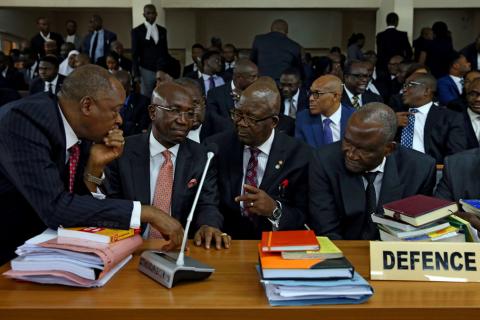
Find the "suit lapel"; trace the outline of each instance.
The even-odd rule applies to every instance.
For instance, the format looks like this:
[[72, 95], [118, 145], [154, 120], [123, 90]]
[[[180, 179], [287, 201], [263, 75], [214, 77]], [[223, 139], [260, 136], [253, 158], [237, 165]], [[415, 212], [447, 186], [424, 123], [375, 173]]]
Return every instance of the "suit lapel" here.
[[143, 203], [151, 204], [150, 195], [150, 181], [145, 179], [145, 177], [150, 177], [150, 163], [149, 156], [150, 158], [149, 143], [149, 133], [142, 134], [141, 143], [135, 144], [129, 158], [131, 180], [133, 184], [133, 190], [135, 199]]
[[228, 162], [230, 167], [229, 172], [229, 179], [231, 191], [230, 195], [231, 194], [235, 195], [239, 195], [241, 191], [243, 182], [242, 180], [243, 174], [243, 159], [244, 145], [240, 143], [236, 136], [236, 132], [232, 132], [232, 137], [235, 137], [230, 141], [232, 141], [231, 148], [228, 152], [229, 156], [228, 155], [229, 160]]
[[311, 122], [311, 126], [309, 126], [311, 130], [311, 134], [315, 143], [315, 144], [318, 148], [324, 144], [323, 135], [323, 127], [321, 121], [321, 117], [319, 114], [318, 116], [314, 116], [310, 117]]
[[353, 105], [346, 91], [345, 90], [344, 88], [343, 90], [341, 101], [342, 106], [343, 105], [346, 105], [352, 107], [353, 109]]
[[267, 191], [272, 184], [277, 176], [282, 172], [281, 168], [280, 161], [282, 161], [284, 166], [286, 161], [289, 161], [285, 157], [285, 151], [287, 142], [284, 140], [282, 135], [277, 132], [276, 131], [268, 159], [263, 177], [260, 185], [260, 189]]
[[345, 130], [349, 115], [348, 116], [347, 109], [343, 107], [343, 105], [340, 106], [341, 110], [340, 128], [340, 140], [342, 140], [343, 135], [344, 137]]
[[171, 204], [171, 211], [173, 216], [179, 220], [183, 217], [176, 215], [178, 214], [188, 214], [181, 212], [181, 204], [182, 196], [185, 192], [188, 183], [187, 179], [192, 167], [193, 161], [191, 152], [186, 142], [180, 144], [175, 165], [175, 169], [173, 186]]
[[439, 108], [433, 104], [432, 105], [427, 115], [425, 124], [424, 129], [424, 148], [426, 153], [429, 150], [431, 142], [431, 135], [432, 129], [435, 125], [437, 123], [440, 121], [440, 117]]
[[403, 196], [404, 186], [401, 182], [400, 178], [398, 174], [398, 169], [394, 155], [389, 155], [386, 160], [382, 182], [382, 186], [380, 191], [380, 195], [378, 205], [381, 210], [383, 204], [391, 202], [395, 200], [401, 199]]
[[366, 204], [365, 197], [365, 188], [362, 179], [360, 175], [351, 173], [344, 167], [345, 165], [343, 164], [344, 170], [344, 174], [339, 174], [337, 179], [340, 183], [340, 188], [341, 196], [343, 201], [345, 212], [347, 215], [365, 211]]

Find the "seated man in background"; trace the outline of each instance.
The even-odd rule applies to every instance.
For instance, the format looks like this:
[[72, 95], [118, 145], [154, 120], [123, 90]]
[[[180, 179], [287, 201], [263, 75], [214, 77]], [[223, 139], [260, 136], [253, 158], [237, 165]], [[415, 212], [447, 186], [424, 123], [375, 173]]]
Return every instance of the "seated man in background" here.
[[450, 61], [449, 74], [437, 80], [437, 97], [440, 104], [441, 105], [445, 106], [453, 100], [458, 99], [461, 95], [464, 89], [464, 78], [467, 73], [471, 70], [470, 64], [464, 56], [456, 52], [452, 52], [452, 56], [450, 57]]
[[430, 157], [412, 150], [397, 146], [394, 140], [397, 125], [395, 113], [386, 105], [379, 103], [370, 103], [354, 113], [349, 120], [344, 137], [341, 142], [334, 143], [317, 150], [311, 163], [309, 172], [310, 210], [308, 222], [317, 235], [324, 235], [334, 239], [361, 240], [373, 240], [379, 238], [378, 230], [369, 216], [373, 213], [380, 213], [384, 204], [416, 194], [432, 195], [435, 182], [435, 161]]
[[348, 119], [355, 110], [355, 109], [341, 104], [342, 90], [342, 83], [340, 79], [332, 75], [324, 75], [314, 81], [310, 89], [310, 95], [309, 100], [310, 104], [310, 108], [299, 112], [296, 119], [295, 137], [307, 143], [314, 148], [318, 148], [324, 145], [338, 141], [343, 137]]
[[230, 112], [237, 131], [229, 131], [209, 137], [206, 141], [217, 145], [219, 151], [215, 161], [218, 171], [218, 182], [220, 198], [220, 210], [225, 217], [224, 229], [235, 239], [260, 239], [262, 231], [302, 229], [304, 224], [308, 201], [307, 190], [307, 171], [311, 152], [308, 146], [276, 130], [280, 108], [280, 95], [275, 83], [271, 78], [262, 77], [243, 91], [237, 108]]
[[341, 101], [342, 105], [348, 106], [357, 109], [361, 108], [364, 105], [371, 102], [383, 102], [382, 97], [367, 90], [366, 91], [370, 78], [369, 65], [362, 61], [353, 60], [348, 62], [345, 66], [344, 73], [344, 88]]
[[[128, 137], [126, 141], [124, 153], [110, 165], [106, 173], [106, 185], [107, 196], [117, 198], [139, 201], [143, 204], [150, 204], [169, 214], [184, 226], [195, 197], [207, 157], [207, 150], [201, 145], [186, 138], [195, 117], [192, 98], [182, 86], [172, 82], [167, 82], [155, 88], [152, 97], [152, 103], [149, 107], [149, 112], [152, 123], [152, 128], [150, 132]], [[217, 250], [223, 245], [228, 248], [231, 238], [220, 230], [223, 223], [223, 218], [218, 209], [218, 197], [215, 168], [211, 168], [208, 173], [197, 205], [192, 227], [195, 232], [195, 242], [198, 246], [203, 242], [206, 248], [210, 247], [211, 239], [215, 241]], [[145, 238], [159, 238], [159, 232], [152, 225], [148, 225], [144, 231]]]
[[309, 104], [308, 95], [306, 89], [302, 87], [301, 76], [299, 70], [295, 68], [288, 68], [287, 70], [283, 71], [280, 77], [279, 87], [281, 95], [281, 114], [288, 116], [295, 119], [298, 112], [308, 108]]
[[106, 165], [121, 154], [124, 140], [121, 132], [118, 128], [122, 122], [119, 112], [125, 99], [123, 86], [103, 68], [93, 65], [77, 68], [66, 78], [57, 101], [46, 94], [40, 94], [13, 102], [3, 107], [0, 117], [0, 198], [3, 222], [15, 232], [1, 232], [0, 262], [4, 263], [13, 257], [15, 248], [47, 228], [91, 226], [122, 229], [139, 228], [141, 222], [149, 223], [158, 228], [165, 238], [171, 240], [166, 249], [173, 249], [181, 244], [183, 233], [180, 223], [159, 209], [128, 200], [104, 199], [97, 199], [92, 196], [101, 182], [102, 173]]
[[40, 59], [38, 70], [39, 73], [39, 77], [33, 80], [30, 85], [29, 93], [33, 94], [41, 92], [46, 92], [53, 96], [57, 94], [60, 90], [62, 84], [65, 77], [58, 73], [59, 69], [59, 62], [57, 58], [53, 56], [46, 56]]

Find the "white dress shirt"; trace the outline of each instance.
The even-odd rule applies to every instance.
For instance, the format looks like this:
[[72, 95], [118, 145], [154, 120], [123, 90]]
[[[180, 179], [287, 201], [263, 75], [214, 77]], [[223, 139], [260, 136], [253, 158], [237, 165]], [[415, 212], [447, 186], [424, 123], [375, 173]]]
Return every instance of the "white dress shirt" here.
[[[202, 73], [201, 74], [202, 78], [204, 82], [205, 88], [205, 95], [211, 89], [210, 86], [210, 77], [212, 76]], [[214, 74], [213, 77], [215, 85], [215, 87], [218, 87], [226, 83], [224, 81], [220, 76]]]
[[50, 84], [51, 84], [53, 94], [56, 94], [56, 87], [58, 79], [58, 73], [57, 76], [50, 82], [45, 81], [44, 90], [44, 92], [48, 92]]
[[480, 143], [480, 114], [478, 114], [474, 112], [469, 108], [467, 108], [467, 112], [469, 116], [475, 134], [478, 142], [479, 141]]
[[477, 65], [480, 70], [480, 53], [477, 53]]
[[450, 77], [454, 82], [460, 95], [462, 94], [463, 90], [463, 78], [451, 75], [449, 75]]
[[[66, 158], [67, 163], [69, 158], [69, 153], [68, 149], [77, 143], [79, 143], [79, 140], [72, 128], [65, 117], [59, 105], [58, 108], [61, 116], [64, 127], [65, 132], [66, 150], [65, 148]], [[133, 201], [133, 206], [131, 218], [130, 223], [130, 228], [140, 228], [141, 204], [139, 201]], [[97, 188], [97, 193], [92, 192], [92, 196], [96, 198], [101, 200], [105, 199], [105, 195], [103, 195]]]
[[[373, 169], [367, 172], [377, 172], [377, 174], [374, 181], [374, 185], [376, 196], [376, 203], [378, 204], [381, 189], [382, 185], [384, 169], [386, 161], [386, 157], [384, 157], [382, 163], [381, 161], [380, 165]], [[362, 175], [362, 179], [365, 190], [366, 190], [368, 183], [368, 182]]]
[[[355, 96], [352, 92], [351, 93], [345, 85], [344, 88], [347, 94], [350, 101], [351, 101], [352, 105], [354, 104], [353, 101], [353, 97]], [[363, 106], [362, 94], [361, 96], [361, 94], [357, 96], [359, 97], [358, 101], [359, 105], [362, 106]]]
[[41, 32], [39, 33], [44, 40], [45, 41], [50, 40], [50, 32], [46, 35], [45, 35]]
[[201, 124], [198, 128], [194, 130], [190, 130], [187, 136], [187, 138], [188, 138], [196, 142], [200, 143], [200, 133], [203, 124]]
[[[298, 89], [295, 95], [292, 96], [291, 101], [292, 104], [298, 112], [298, 104], [297, 106], [300, 89]], [[284, 104], [284, 115], [288, 116], [290, 111], [290, 106], [289, 99], [285, 99]]]
[[322, 126], [323, 128], [323, 121], [328, 118], [333, 122], [330, 123], [330, 127], [332, 131], [333, 142], [336, 142], [340, 140], [341, 122], [341, 112], [342, 112], [341, 108], [341, 104], [340, 103], [336, 111], [329, 117], [322, 115], [321, 114]]
[[231, 61], [233, 62], [225, 62], [225, 70], [232, 69], [234, 69], [236, 64], [236, 61]]
[[415, 117], [414, 132], [413, 140], [412, 149], [416, 150], [420, 152], [425, 153], [424, 140], [424, 130], [427, 116], [434, 102], [428, 102], [428, 103], [415, 109], [419, 112], [414, 113]]

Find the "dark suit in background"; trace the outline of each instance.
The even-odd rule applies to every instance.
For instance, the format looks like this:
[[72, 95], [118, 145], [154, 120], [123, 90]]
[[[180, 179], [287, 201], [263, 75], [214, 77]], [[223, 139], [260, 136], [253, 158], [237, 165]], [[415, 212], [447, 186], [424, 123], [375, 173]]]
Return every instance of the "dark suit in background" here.
[[[38, 32], [31, 40], [31, 48], [33, 52], [33, 58], [42, 57], [45, 55], [44, 46], [45, 41], [43, 37]], [[64, 42], [63, 37], [59, 34], [54, 32], [50, 32], [50, 39], [56, 41], [57, 47], [57, 51], [59, 51], [61, 46]]]
[[395, 55], [399, 55], [403, 57], [407, 60], [410, 60], [412, 57], [412, 49], [408, 37], [407, 32], [399, 31], [395, 28], [391, 27], [383, 31], [378, 33], [376, 37], [377, 51], [377, 67], [383, 70], [387, 70], [388, 61]]
[[16, 90], [27, 90], [29, 85], [25, 83], [25, 80], [23, 74], [15, 68], [13, 67], [8, 67], [5, 78], [0, 72], [0, 87], [6, 88], [10, 88]]
[[[30, 87], [29, 92], [30, 95], [42, 92], [45, 92], [45, 81], [43, 80], [39, 77], [37, 77], [30, 83]], [[65, 76], [58, 74], [58, 77], [57, 82], [55, 88], [55, 94], [57, 94], [60, 90], [62, 85], [65, 78]]]
[[[265, 191], [272, 198], [281, 202], [283, 210], [279, 225], [279, 230], [287, 230], [302, 229], [304, 224], [308, 201], [307, 192], [307, 176], [308, 164], [311, 153], [310, 147], [282, 133], [276, 132], [262, 181], [259, 188]], [[272, 225], [267, 218], [261, 217], [251, 220], [247, 217], [242, 216], [239, 204], [233, 199], [241, 194], [243, 171], [243, 158], [244, 146], [238, 139], [236, 132], [229, 131], [208, 138], [207, 142], [217, 144], [219, 152], [215, 159], [218, 173], [218, 182], [220, 198], [220, 211], [225, 217], [223, 230], [236, 239], [260, 239], [261, 231], [272, 230]], [[288, 180], [288, 186], [282, 192], [279, 187], [284, 180]]]
[[250, 58], [258, 67], [259, 71], [259, 76], [270, 76], [278, 83], [282, 72], [291, 67], [296, 67], [301, 73], [302, 69], [301, 54], [301, 49], [300, 45], [283, 34], [279, 32], [270, 32], [266, 34], [256, 36], [253, 43]]
[[[104, 36], [103, 47], [103, 55], [95, 57], [96, 61], [92, 61], [92, 63], [98, 63], [99, 58], [105, 57], [109, 54], [110, 50], [110, 44], [115, 41], [117, 40], [117, 36], [115, 33], [108, 30], [107, 29], [103, 29]], [[88, 55], [90, 56], [90, 52], [92, 37], [94, 36], [94, 32], [89, 32], [85, 37], [83, 42], [82, 51]], [[100, 44], [97, 44], [97, 49], [99, 45]]]
[[477, 148], [446, 157], [442, 177], [436, 189], [435, 196], [453, 201], [457, 201], [460, 199], [480, 199], [480, 149]]
[[148, 111], [148, 106], [150, 103], [150, 99], [138, 93], [132, 92], [127, 99], [125, 104], [120, 111], [123, 121], [122, 128], [124, 136], [128, 136], [141, 133], [148, 128], [151, 123]]
[[[309, 110], [304, 110], [297, 114], [296, 120], [295, 133], [295, 138], [299, 139], [303, 141], [316, 149], [325, 145], [322, 119], [321, 115], [311, 115]], [[345, 129], [349, 118], [355, 111], [355, 109], [345, 106], [341, 105], [340, 135], [340, 139], [342, 139], [344, 135]]]
[[465, 94], [462, 94], [460, 97], [451, 101], [447, 104], [447, 108], [450, 110], [457, 112], [462, 112], [466, 111], [468, 107], [468, 103], [465, 97]]
[[[300, 87], [299, 90], [298, 98], [296, 102], [296, 111], [297, 113], [304, 110], [309, 108], [309, 99], [307, 89]], [[281, 109], [280, 113], [284, 115], [285, 109], [285, 100], [283, 96], [282, 95], [281, 104]]]
[[438, 79], [437, 84], [437, 97], [440, 104], [441, 105], [446, 105], [453, 100], [457, 99], [461, 96], [461, 92], [459, 92], [458, 88], [453, 79], [448, 75]]
[[67, 192], [69, 177], [66, 150], [65, 131], [56, 100], [52, 99], [46, 94], [41, 93], [10, 103], [0, 109], [0, 201], [2, 205], [2, 220], [4, 225], [16, 232], [2, 232], [0, 236], [1, 245], [0, 260], [3, 263], [14, 256], [14, 250], [26, 240], [40, 233], [47, 227], [55, 229], [61, 224], [65, 227], [84, 226], [95, 226], [122, 229], [129, 228], [133, 205], [132, 201], [118, 200], [98, 200], [93, 198], [83, 182], [83, 169], [88, 157], [90, 144], [86, 141], [82, 141], [80, 159], [75, 177], [74, 193]]
[[[226, 117], [230, 118], [230, 110], [234, 108], [235, 104], [232, 95], [232, 87], [231, 82], [227, 82], [225, 85], [219, 86], [209, 90], [207, 96], [207, 100], [206, 113], [214, 113], [222, 117]], [[198, 80], [204, 85], [202, 79]]]
[[[361, 95], [362, 105], [364, 105], [371, 102], [382, 102], [383, 104], [383, 100], [381, 96], [376, 94], [369, 91], [366, 91], [362, 94]], [[344, 88], [341, 100], [341, 104], [349, 107], [354, 108], [352, 103], [347, 93]]]
[[480, 147], [479, 142], [476, 135], [472, 125], [472, 122], [467, 110], [464, 110], [462, 113], [465, 133], [466, 137], [466, 149], [472, 149]]
[[[334, 239], [360, 240], [367, 223], [372, 223], [365, 212], [366, 203], [365, 196], [365, 188], [361, 175], [348, 171], [344, 162], [344, 156], [341, 149], [341, 142], [337, 142], [316, 150], [309, 170], [310, 202], [310, 214], [308, 223], [318, 236], [324, 235]], [[383, 204], [417, 194], [431, 195], [435, 184], [435, 162], [432, 158], [414, 150], [410, 150], [400, 146], [386, 158], [379, 199], [377, 205], [377, 212], [383, 212]]]
[[0, 106], [2, 106], [12, 101], [13, 101], [17, 100], [21, 98], [20, 94], [15, 90], [10, 88], [0, 88]]
[[479, 70], [478, 59], [477, 57], [479, 53], [476, 47], [476, 42], [473, 42], [462, 49], [460, 53], [465, 56], [468, 61], [471, 65], [471, 70]]
[[[149, 139], [150, 133], [143, 133], [127, 138], [122, 156], [110, 164], [106, 172], [106, 190], [109, 197], [139, 201], [144, 205], [151, 205], [150, 176], [150, 160]], [[187, 139], [180, 144], [175, 164], [175, 168], [171, 204], [171, 215], [185, 226], [187, 217], [190, 211], [203, 171], [207, 157], [207, 151], [204, 146]], [[220, 229], [223, 222], [223, 217], [218, 210], [218, 196], [215, 167], [211, 166], [206, 177], [198, 202], [193, 222], [193, 233], [202, 225], [208, 225]], [[197, 185], [189, 185], [193, 178], [197, 180]]]

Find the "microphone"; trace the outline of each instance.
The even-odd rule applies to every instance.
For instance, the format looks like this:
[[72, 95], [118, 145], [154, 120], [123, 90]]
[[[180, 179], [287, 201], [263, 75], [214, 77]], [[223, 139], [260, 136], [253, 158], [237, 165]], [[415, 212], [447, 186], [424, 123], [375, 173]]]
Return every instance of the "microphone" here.
[[199, 262], [192, 258], [184, 255], [189, 229], [202, 187], [211, 161], [218, 149], [214, 143], [207, 145], [207, 159], [193, 203], [187, 219], [184, 236], [182, 240], [182, 245], [179, 253], [169, 252], [164, 252], [153, 250], [148, 250], [143, 252], [140, 259], [139, 270], [166, 287], [171, 289], [178, 281], [198, 280], [202, 280], [207, 278], [215, 271], [214, 268]]

